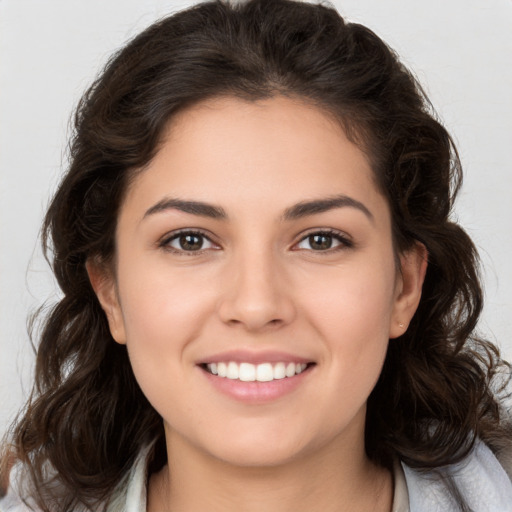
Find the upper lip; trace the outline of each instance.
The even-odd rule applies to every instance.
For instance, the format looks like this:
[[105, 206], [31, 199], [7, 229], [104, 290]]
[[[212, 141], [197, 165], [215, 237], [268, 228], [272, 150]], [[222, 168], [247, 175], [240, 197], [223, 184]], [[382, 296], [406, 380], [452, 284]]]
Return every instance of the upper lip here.
[[254, 364], [271, 363], [276, 363], [280, 362], [287, 363], [309, 363], [313, 362], [311, 358], [307, 358], [280, 351], [265, 351], [232, 350], [219, 353], [216, 353], [201, 359], [197, 364], [203, 364], [225, 362], [232, 362], [240, 363], [245, 362]]

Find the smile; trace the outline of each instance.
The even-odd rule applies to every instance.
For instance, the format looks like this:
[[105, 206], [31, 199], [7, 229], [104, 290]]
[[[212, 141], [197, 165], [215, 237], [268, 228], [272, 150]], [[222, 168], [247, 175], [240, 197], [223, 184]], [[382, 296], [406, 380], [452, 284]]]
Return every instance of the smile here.
[[238, 363], [233, 361], [228, 362], [208, 363], [203, 366], [208, 372], [219, 377], [246, 382], [268, 382], [293, 377], [303, 372], [309, 366], [305, 363], [297, 363], [291, 362], [287, 363], [281, 362], [273, 363], [267, 362], [256, 364], [245, 362]]

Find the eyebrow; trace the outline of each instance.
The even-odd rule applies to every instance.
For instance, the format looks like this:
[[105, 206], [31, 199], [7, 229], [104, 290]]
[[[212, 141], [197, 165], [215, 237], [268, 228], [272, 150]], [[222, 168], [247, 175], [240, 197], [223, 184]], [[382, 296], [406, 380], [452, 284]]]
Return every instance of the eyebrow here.
[[336, 195], [336, 196], [308, 201], [301, 202], [285, 210], [283, 217], [284, 220], [296, 220], [308, 216], [323, 213], [336, 208], [349, 207], [357, 209], [364, 213], [367, 218], [373, 222], [374, 220], [374, 216], [364, 204], [355, 199], [345, 195]]
[[227, 215], [223, 208], [209, 204], [204, 202], [187, 200], [182, 200], [174, 198], [165, 198], [154, 205], [145, 212], [144, 217], [145, 218], [151, 215], [171, 209], [175, 209], [187, 213], [200, 216], [223, 220], [227, 219]]
[[[364, 213], [370, 221], [374, 222], [374, 217], [368, 208], [362, 203], [355, 199], [345, 195], [338, 195], [332, 197], [300, 202], [286, 209], [282, 217], [284, 221], [296, 220], [308, 216], [323, 213], [336, 208], [349, 207], [357, 209]], [[184, 200], [173, 198], [164, 198], [148, 209], [144, 214], [144, 218], [167, 210], [174, 209], [187, 213], [219, 220], [224, 220], [228, 219], [228, 215], [222, 207], [200, 201]]]

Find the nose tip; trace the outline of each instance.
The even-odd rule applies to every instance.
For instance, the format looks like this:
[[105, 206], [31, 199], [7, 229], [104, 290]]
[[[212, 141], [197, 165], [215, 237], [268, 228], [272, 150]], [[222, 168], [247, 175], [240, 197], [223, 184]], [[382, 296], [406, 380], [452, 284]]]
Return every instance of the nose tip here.
[[227, 286], [219, 308], [219, 314], [223, 322], [232, 326], [240, 326], [249, 331], [255, 331], [267, 329], [274, 329], [291, 322], [295, 314], [295, 310], [291, 296], [288, 292], [284, 277], [281, 273], [276, 277], [277, 270], [267, 266], [263, 269], [260, 261], [259, 269], [251, 266], [244, 271], [240, 269], [232, 275], [231, 284]]
[[249, 331], [258, 331], [267, 328], [269, 329], [277, 327], [285, 323], [284, 315], [281, 315], [271, 307], [259, 307], [257, 308], [252, 305], [245, 304], [238, 302], [235, 309], [234, 307], [227, 315], [224, 315], [224, 322], [232, 326], [240, 325]]

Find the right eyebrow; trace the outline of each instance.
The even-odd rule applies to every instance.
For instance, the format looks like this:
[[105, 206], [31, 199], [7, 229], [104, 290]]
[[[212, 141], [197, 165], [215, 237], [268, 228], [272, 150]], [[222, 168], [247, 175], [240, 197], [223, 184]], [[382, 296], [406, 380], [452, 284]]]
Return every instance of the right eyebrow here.
[[168, 210], [174, 209], [191, 214], [215, 219], [226, 220], [228, 217], [224, 209], [219, 206], [213, 205], [205, 202], [197, 201], [183, 200], [175, 198], [164, 198], [155, 204], [146, 211], [143, 218]]
[[286, 210], [283, 216], [284, 220], [296, 220], [308, 216], [323, 213], [336, 208], [350, 207], [360, 211], [373, 223], [375, 219], [373, 215], [365, 205], [359, 201], [351, 197], [344, 195], [338, 195], [325, 198], [321, 198], [309, 201], [300, 202], [292, 206]]

